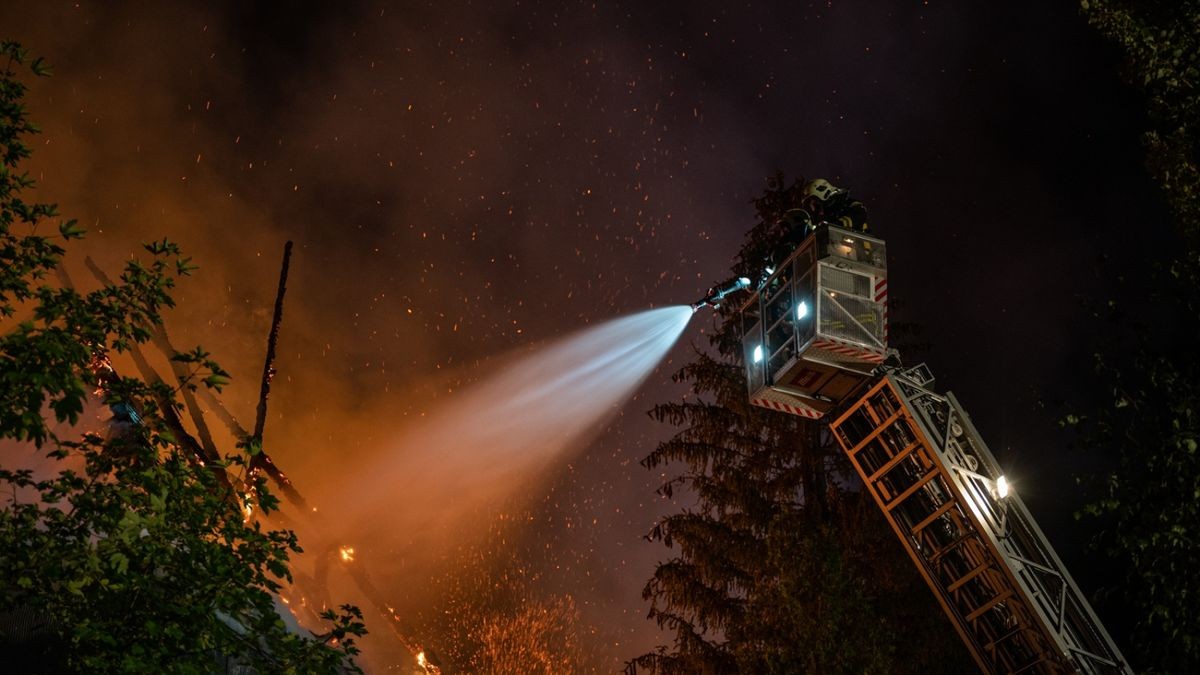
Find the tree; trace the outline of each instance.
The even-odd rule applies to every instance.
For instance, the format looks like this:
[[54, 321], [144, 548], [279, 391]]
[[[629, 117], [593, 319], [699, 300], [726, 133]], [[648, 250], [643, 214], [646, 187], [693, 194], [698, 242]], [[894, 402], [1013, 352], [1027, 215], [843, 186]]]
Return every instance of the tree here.
[[1086, 20], [1103, 35], [1120, 46], [1126, 57], [1125, 78], [1146, 92], [1149, 128], [1144, 135], [1148, 171], [1159, 185], [1181, 232], [1194, 241], [1200, 236], [1200, 167], [1198, 163], [1200, 131], [1200, 2], [1193, 0], [1081, 0], [1080, 5]]
[[585, 672], [598, 658], [589, 642], [576, 601], [569, 593], [556, 593], [545, 588], [547, 580], [528, 549], [522, 543], [521, 524], [533, 519], [531, 512], [520, 510], [491, 521], [487, 537], [461, 544], [437, 560], [438, 571], [428, 584], [439, 589], [441, 601], [416, 612], [422, 634], [433, 635], [446, 650], [437, 654], [449, 671], [488, 674], [526, 673], [532, 675]]
[[[693, 508], [665, 517], [650, 534], [677, 552], [658, 566], [642, 593], [650, 603], [650, 617], [674, 634], [674, 645], [633, 659], [633, 665], [661, 673], [958, 672], [972, 667], [953, 631], [841, 454], [831, 444], [820, 423], [757, 408], [749, 404], [741, 360], [740, 325], [732, 302], [718, 309], [709, 351], [701, 351], [675, 374], [675, 380], [691, 384], [692, 392], [684, 401], [655, 405], [652, 417], [682, 429], [643, 460], [648, 469], [683, 466], [683, 472], [659, 489], [669, 497], [680, 487], [690, 491], [697, 501]], [[755, 203], [759, 223], [749, 232], [731, 272], [754, 279], [788, 235], [779, 224], [784, 213], [800, 203], [802, 181], [788, 185], [781, 174], [769, 180], [765, 193]]]
[[1115, 307], [1105, 328], [1116, 338], [1094, 356], [1096, 390], [1103, 393], [1096, 407], [1064, 416], [1061, 423], [1077, 432], [1081, 447], [1101, 457], [1115, 457], [1108, 469], [1081, 477], [1087, 500], [1077, 518], [1089, 520], [1096, 529], [1093, 547], [1117, 566], [1113, 585], [1103, 591], [1116, 605], [1129, 607], [1133, 625], [1131, 661], [1149, 672], [1194, 672], [1200, 668], [1200, 609], [1195, 601], [1200, 585], [1191, 569], [1200, 553], [1200, 361], [1190, 343], [1200, 331], [1200, 256], [1191, 251], [1156, 274], [1159, 290], [1148, 301], [1169, 314], [1174, 326], [1152, 330], [1150, 324], [1132, 321]]
[[582, 669], [578, 632], [580, 620], [579, 612], [571, 596], [560, 596], [548, 601], [529, 600], [514, 614], [494, 614], [485, 618], [478, 628], [479, 639], [483, 647], [472, 662], [473, 670], [480, 673], [524, 673], [546, 675], [576, 672]]
[[1078, 517], [1090, 520], [1099, 528], [1093, 545], [1120, 568], [1119, 584], [1106, 592], [1131, 610], [1133, 626], [1131, 661], [1150, 672], [1194, 672], [1200, 669], [1200, 583], [1191, 569], [1200, 552], [1200, 356], [1195, 349], [1195, 336], [1200, 334], [1200, 67], [1200, 2], [1085, 0], [1080, 5], [1087, 22], [1121, 47], [1126, 58], [1124, 76], [1147, 93], [1149, 130], [1144, 134], [1148, 171], [1159, 187], [1180, 237], [1179, 254], [1152, 271], [1153, 293], [1130, 308], [1115, 300], [1101, 304], [1096, 316], [1107, 320], [1102, 332], [1111, 338], [1094, 356], [1097, 392], [1104, 392], [1100, 404], [1063, 416], [1062, 424], [1078, 432], [1081, 446], [1098, 455], [1112, 457], [1114, 467], [1083, 478], [1088, 500]]
[[[246, 511], [270, 512], [277, 503], [261, 478], [243, 480], [237, 475], [260, 450], [253, 441], [224, 457], [204, 458], [183, 442], [175, 388], [115, 374], [106, 359], [147, 341], [169, 307], [175, 279], [196, 269], [169, 240], [146, 245], [149, 262], [129, 261], [119, 280], [84, 294], [63, 283], [51, 283], [72, 242], [86, 234], [73, 220], [59, 221], [56, 206], [24, 200], [34, 181], [20, 168], [31, 153], [24, 139], [37, 132], [22, 103], [26, 88], [20, 74], [47, 75], [45, 65], [12, 41], [0, 44], [0, 182], [0, 438], [38, 447], [59, 470], [49, 479], [5, 460], [0, 470], [0, 487], [7, 496], [0, 515], [0, 636], [7, 665], [30, 671], [67, 669], [91, 672], [212, 672], [222, 665], [272, 672], [332, 672], [353, 668], [354, 638], [365, 633], [357, 609], [344, 605], [342, 614], [325, 613], [333, 623], [324, 636], [305, 636], [288, 631], [272, 600], [282, 581], [290, 581], [289, 554], [301, 551], [292, 531], [267, 529]], [[190, 372], [179, 387], [219, 389], [229, 376], [201, 348], [173, 357]], [[94, 388], [115, 416], [106, 435], [76, 429]]]

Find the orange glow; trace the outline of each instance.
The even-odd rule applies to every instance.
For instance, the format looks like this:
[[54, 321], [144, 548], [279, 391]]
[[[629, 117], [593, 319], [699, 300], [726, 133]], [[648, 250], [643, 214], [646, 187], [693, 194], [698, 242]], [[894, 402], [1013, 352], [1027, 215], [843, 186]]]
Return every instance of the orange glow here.
[[339, 553], [342, 561], [347, 563], [353, 561], [355, 556], [355, 548], [347, 546], [344, 546], [339, 549]]

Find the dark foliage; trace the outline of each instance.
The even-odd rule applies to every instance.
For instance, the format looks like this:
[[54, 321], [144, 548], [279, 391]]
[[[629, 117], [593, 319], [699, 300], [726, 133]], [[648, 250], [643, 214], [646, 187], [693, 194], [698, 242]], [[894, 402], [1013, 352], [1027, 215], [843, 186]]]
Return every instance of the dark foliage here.
[[1131, 610], [1133, 627], [1131, 661], [1149, 672], [1178, 673], [1200, 671], [1200, 582], [1192, 569], [1200, 554], [1200, 355], [1195, 348], [1200, 329], [1200, 15], [1200, 2], [1084, 0], [1081, 4], [1084, 16], [1097, 30], [1120, 46], [1126, 59], [1124, 76], [1146, 93], [1149, 128], [1144, 135], [1149, 173], [1159, 185], [1182, 243], [1176, 257], [1152, 268], [1152, 294], [1140, 298], [1144, 306], [1126, 307], [1115, 301], [1100, 303], [1096, 315], [1110, 341], [1095, 357], [1096, 390], [1103, 393], [1100, 405], [1063, 416], [1062, 425], [1078, 431], [1082, 447], [1101, 456], [1115, 457], [1115, 468], [1084, 477], [1089, 500], [1079, 517], [1091, 519], [1099, 529], [1095, 548], [1124, 571], [1104, 593]]
[[[301, 550], [292, 531], [266, 529], [245, 510], [270, 511], [277, 503], [261, 479], [240, 481], [235, 475], [259, 449], [251, 443], [228, 456], [202, 458], [169, 421], [178, 418], [177, 390], [165, 384], [120, 377], [106, 365], [106, 357], [146, 342], [169, 306], [175, 279], [195, 269], [172, 242], [163, 240], [144, 247], [150, 262], [129, 261], [119, 279], [86, 294], [52, 281], [72, 241], [86, 234], [73, 220], [58, 221], [55, 205], [24, 201], [33, 180], [20, 167], [31, 152], [24, 140], [36, 131], [23, 106], [23, 74], [46, 75], [43, 64], [13, 42], [0, 43], [0, 436], [10, 448], [36, 446], [56, 468], [49, 478], [0, 457], [0, 580], [0, 647], [4, 666], [22, 671], [205, 673], [231, 668], [263, 672], [337, 672], [353, 668], [354, 638], [365, 633], [357, 608], [325, 613], [333, 625], [320, 637], [287, 631], [271, 595], [290, 579], [289, 554]], [[179, 387], [219, 389], [229, 377], [201, 348], [173, 357], [188, 372]], [[105, 436], [75, 428], [96, 388], [114, 415]]]

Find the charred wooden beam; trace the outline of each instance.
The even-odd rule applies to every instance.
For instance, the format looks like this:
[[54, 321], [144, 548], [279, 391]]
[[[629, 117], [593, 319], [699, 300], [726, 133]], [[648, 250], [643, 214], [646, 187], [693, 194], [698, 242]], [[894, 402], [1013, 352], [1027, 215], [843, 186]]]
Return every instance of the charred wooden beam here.
[[278, 467], [262, 448], [270, 386], [276, 371], [274, 365], [278, 340], [282, 318], [287, 279], [293, 242], [289, 240], [285, 244], [271, 328], [269, 333], [260, 390], [260, 395], [256, 411], [256, 419], [252, 441], [257, 441], [257, 453], [250, 461], [250, 472], [262, 471], [270, 477], [289, 500], [307, 512], [308, 507], [307, 503], [289, 479]]
[[261, 441], [264, 430], [270, 386], [275, 373], [274, 364], [278, 339], [282, 317], [284, 297], [286, 292], [286, 284], [293, 242], [289, 240], [285, 243], [283, 259], [271, 327], [268, 337], [267, 349], [261, 383], [260, 394], [256, 414], [256, 420], [253, 437]]
[[[160, 410], [167, 427], [181, 447], [188, 451], [197, 461], [211, 470], [225, 487], [232, 488], [232, 483], [226, 471], [221, 465], [221, 457], [209, 436], [207, 444], [201, 443], [187, 431], [172, 401], [163, 396], [155, 396], [155, 400]], [[143, 380], [150, 385], [162, 383], [162, 378], [149, 362], [138, 345], [132, 344], [129, 352]], [[85, 263], [96, 279], [106, 286], [113, 285], [111, 279], [90, 257], [85, 257]], [[188, 393], [184, 381], [180, 380], [179, 391]], [[69, 278], [64, 270], [59, 277], [69, 282]], [[196, 416], [200, 414], [197, 408]], [[194, 399], [190, 405], [194, 406]]]
[[197, 403], [195, 393], [189, 386], [190, 375], [186, 365], [173, 359], [174, 355], [178, 353], [171, 344], [163, 326], [159, 325], [152, 330], [152, 339], [157, 347], [168, 357], [171, 369], [179, 386], [179, 390], [187, 411], [197, 433], [198, 438], [207, 455], [220, 456], [200, 407]]

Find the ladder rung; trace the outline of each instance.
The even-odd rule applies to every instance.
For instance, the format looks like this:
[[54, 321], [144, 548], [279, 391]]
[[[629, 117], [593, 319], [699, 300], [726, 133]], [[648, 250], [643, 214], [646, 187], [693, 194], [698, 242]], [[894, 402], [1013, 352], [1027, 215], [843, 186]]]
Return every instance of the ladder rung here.
[[913, 529], [911, 534], [915, 535], [919, 533], [929, 525], [942, 516], [957, 503], [953, 498], [949, 499], [929, 516], [916, 525]]
[[1017, 675], [1033, 669], [1040, 664], [1047, 663], [1052, 663], [1051, 659], [1046, 656], [1042, 656], [1036, 660], [1033, 661], [1017, 670], [1012, 671], [1011, 675]]
[[868, 395], [862, 399], [862, 406], [864, 411], [870, 418], [873, 423], [877, 422], [880, 418], [877, 412], [880, 409], [890, 409], [895, 410], [897, 407], [884, 392], [881, 388], [872, 395]]
[[883, 431], [903, 415], [903, 408], [895, 410], [896, 411], [882, 422], [869, 434], [851, 449], [846, 453], [852, 457], [860, 451]]
[[997, 645], [1019, 634], [1026, 627], [1022, 625], [1018, 625], [1005, 634], [986, 644], [983, 648], [987, 651], [994, 651]]
[[947, 588], [948, 592], [953, 592], [980, 574], [989, 567], [989, 563], [986, 561], [981, 563], [965, 575], [952, 583]]
[[868, 481], [872, 483], [888, 472], [900, 462], [911, 454], [918, 446], [918, 442], [914, 441], [903, 449], [896, 455], [885, 463], [868, 478]]
[[943, 557], [951, 552], [966, 541], [974, 536], [974, 532], [967, 531], [954, 540], [950, 543], [936, 551], [929, 559], [931, 563], [936, 563]]
[[967, 616], [967, 622], [973, 622], [980, 616], [993, 608], [1000, 603], [1012, 596], [1012, 590], [1005, 590], [983, 606], [975, 610]]
[[940, 473], [937, 469], [931, 469], [928, 473], [899, 495], [888, 503], [885, 508], [889, 513], [901, 503], [918, 490], [923, 487]]

